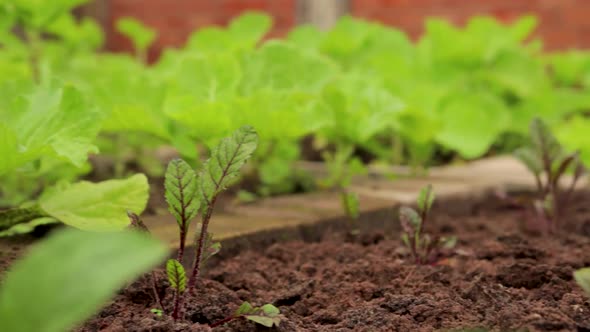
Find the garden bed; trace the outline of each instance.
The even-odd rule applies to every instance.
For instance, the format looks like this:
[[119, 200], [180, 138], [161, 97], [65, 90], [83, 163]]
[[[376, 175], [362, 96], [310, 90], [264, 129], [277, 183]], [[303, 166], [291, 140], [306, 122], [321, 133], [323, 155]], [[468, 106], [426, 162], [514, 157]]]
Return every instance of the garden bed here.
[[[558, 234], [551, 236], [534, 235], [523, 228], [524, 211], [491, 195], [480, 198], [448, 198], [436, 202], [430, 230], [447, 235], [456, 234], [459, 240], [455, 255], [432, 266], [415, 266], [401, 244], [393, 210], [375, 212], [358, 239], [351, 242], [338, 228], [336, 221], [300, 227], [263, 236], [255, 234], [248, 236], [248, 249], [243, 249], [244, 238], [226, 241], [227, 252], [220, 259], [209, 262], [209, 269], [198, 286], [197, 295], [189, 297], [186, 306], [186, 317], [189, 323], [175, 323], [150, 313], [150, 308], [155, 307], [148, 278], [142, 278], [118, 294], [116, 299], [78, 331], [208, 331], [208, 325], [231, 315], [243, 300], [257, 305], [272, 303], [279, 307], [284, 317], [278, 331], [426, 331], [481, 327], [499, 331], [527, 329], [531, 331], [590, 331], [590, 303], [572, 278], [573, 271], [590, 264], [590, 192], [576, 194], [571, 214]], [[256, 331], [254, 323], [235, 321], [218, 328], [214, 331]], [[163, 273], [160, 277], [160, 288], [168, 287]], [[282, 235], [287, 241], [270, 244]]]

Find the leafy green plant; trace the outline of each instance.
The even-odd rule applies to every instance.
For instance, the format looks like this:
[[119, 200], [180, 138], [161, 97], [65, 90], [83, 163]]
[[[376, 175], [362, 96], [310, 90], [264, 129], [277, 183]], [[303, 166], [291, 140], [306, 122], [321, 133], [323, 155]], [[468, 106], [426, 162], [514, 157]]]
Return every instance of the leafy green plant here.
[[45, 192], [38, 201], [21, 207], [0, 211], [0, 236], [7, 235], [29, 231], [37, 225], [59, 222], [84, 230], [104, 232], [122, 230], [129, 224], [125, 214], [128, 208], [137, 211], [143, 211], [147, 204], [149, 189], [147, 179], [143, 174], [137, 174], [127, 179], [119, 180], [109, 180], [97, 183], [82, 181], [60, 188], [54, 188]]
[[59, 332], [70, 330], [93, 314], [122, 286], [129, 280], [139, 275], [155, 265], [167, 255], [167, 249], [156, 240], [130, 232], [104, 233], [93, 233], [70, 229], [56, 233], [40, 243], [35, 245], [25, 257], [14, 264], [5, 276], [0, 288], [0, 330], [5, 331], [36, 332], [40, 331]]
[[421, 190], [417, 200], [417, 211], [409, 207], [401, 207], [399, 213], [400, 222], [402, 227], [402, 241], [410, 251], [416, 264], [431, 264], [436, 262], [445, 251], [453, 248], [457, 241], [456, 237], [446, 237], [432, 236], [426, 233], [424, 229], [429, 217], [430, 211], [435, 199], [435, 195], [430, 185]]
[[[177, 259], [167, 260], [166, 269], [169, 283], [174, 291], [174, 308], [171, 315], [173, 319], [178, 320], [183, 318], [183, 305], [185, 296], [188, 291], [194, 292], [195, 284], [201, 270], [209, 258], [218, 253], [221, 248], [220, 243], [214, 241], [212, 234], [207, 231], [218, 195], [228, 187], [240, 174], [240, 169], [253, 154], [258, 144], [258, 136], [255, 130], [249, 126], [242, 126], [231, 135], [221, 140], [217, 146], [212, 149], [210, 157], [202, 166], [198, 174], [184, 161], [179, 159], [171, 161], [168, 166], [165, 179], [165, 196], [171, 213], [175, 218], [179, 226], [180, 242]], [[195, 233], [195, 255], [189, 279], [182, 264], [186, 239], [191, 221], [199, 212], [201, 217]], [[128, 212], [132, 227], [144, 232], [149, 232], [136, 214]], [[154, 296], [164, 310], [157, 292], [155, 275], [152, 273]]]
[[586, 293], [590, 295], [590, 268], [581, 268], [583, 269], [576, 270], [574, 273], [574, 278], [575, 280], [578, 284]]
[[138, 60], [143, 63], [147, 63], [147, 50], [154, 41], [156, 37], [156, 31], [146, 26], [136, 19], [129, 17], [125, 17], [118, 20], [116, 26], [118, 31], [123, 34], [131, 40], [135, 49]]
[[274, 326], [279, 326], [282, 317], [278, 308], [271, 304], [266, 304], [260, 307], [254, 307], [248, 302], [244, 302], [236, 311], [233, 315], [210, 325], [212, 328], [215, 327], [220, 326], [236, 319], [245, 319], [270, 328]]
[[[538, 228], [543, 231], [556, 231], [560, 223], [560, 219], [566, 212], [572, 194], [579, 179], [585, 171], [584, 166], [580, 160], [578, 152], [568, 153], [560, 144], [543, 121], [537, 118], [530, 124], [530, 145], [519, 149], [514, 152], [515, 157], [521, 161], [534, 176], [537, 189], [537, 196], [533, 203], [534, 210]], [[567, 188], [561, 189], [561, 180], [568, 171], [573, 171], [573, 176]]]

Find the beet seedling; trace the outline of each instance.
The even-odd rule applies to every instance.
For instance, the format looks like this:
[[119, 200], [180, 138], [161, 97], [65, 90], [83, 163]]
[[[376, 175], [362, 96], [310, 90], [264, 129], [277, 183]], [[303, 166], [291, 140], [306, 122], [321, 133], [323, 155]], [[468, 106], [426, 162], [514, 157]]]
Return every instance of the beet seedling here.
[[[585, 171], [578, 152], [566, 152], [543, 121], [537, 118], [532, 121], [530, 128], [530, 145], [519, 149], [514, 152], [515, 157], [521, 161], [534, 176], [537, 189], [537, 196], [533, 204], [537, 225], [544, 232], [556, 232], [561, 217], [565, 214], [571, 196], [578, 181]], [[560, 181], [568, 171], [573, 171], [573, 177], [568, 187], [564, 191], [560, 186]]]
[[[258, 135], [252, 127], [246, 126], [240, 128], [229, 137], [222, 139], [218, 145], [212, 150], [210, 158], [203, 164], [201, 169], [197, 174], [184, 160], [178, 159], [169, 162], [165, 176], [165, 197], [171, 213], [175, 218], [179, 228], [179, 248], [177, 258], [168, 260], [166, 266], [166, 270], [170, 286], [174, 291], [174, 300], [172, 316], [174, 320], [182, 319], [184, 299], [187, 291], [194, 292], [196, 281], [205, 262], [221, 249], [220, 243], [214, 241], [212, 234], [208, 232], [208, 227], [218, 195], [240, 174], [240, 169], [251, 156], [257, 147]], [[190, 278], [182, 265], [189, 227], [192, 221], [199, 213], [201, 217], [195, 235], [196, 252], [192, 266]], [[130, 212], [129, 217], [131, 226], [145, 232], [149, 232], [138, 216]], [[152, 273], [154, 296], [163, 311], [165, 309], [158, 294], [156, 278]]]
[[417, 200], [418, 211], [408, 207], [401, 207], [399, 213], [400, 222], [402, 227], [402, 241], [410, 251], [416, 264], [430, 264], [436, 262], [444, 249], [452, 249], [456, 243], [456, 237], [450, 237], [448, 238], [435, 236], [433, 237], [424, 233], [424, 227], [429, 218], [430, 211], [435, 199], [435, 196], [430, 185], [421, 190]]
[[344, 190], [340, 193], [341, 203], [348, 221], [348, 227], [350, 235], [358, 235], [360, 231], [359, 228], [358, 221], [360, 213], [359, 208], [359, 199], [356, 193]]

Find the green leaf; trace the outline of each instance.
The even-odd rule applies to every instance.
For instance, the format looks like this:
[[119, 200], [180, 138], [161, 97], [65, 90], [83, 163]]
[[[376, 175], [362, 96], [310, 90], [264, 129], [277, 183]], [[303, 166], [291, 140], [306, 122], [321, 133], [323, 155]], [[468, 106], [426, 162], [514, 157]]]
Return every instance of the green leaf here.
[[156, 37], [156, 31], [143, 24], [142, 22], [134, 18], [130, 17], [125, 17], [118, 20], [116, 26], [118, 31], [122, 33], [132, 41], [136, 50], [143, 51], [147, 50], [154, 41]]
[[445, 103], [441, 106], [440, 115], [442, 123], [442, 127], [436, 137], [437, 141], [446, 147], [457, 151], [462, 156], [466, 158], [475, 158], [484, 154], [495, 141], [500, 133], [506, 129], [510, 122], [510, 111], [499, 97], [488, 92], [462, 92], [453, 96]]
[[[93, 142], [99, 130], [102, 116], [94, 107], [88, 104], [81, 93], [71, 86], [61, 87], [53, 87], [39, 86], [26, 98], [21, 98], [16, 104], [12, 114], [13, 118], [9, 120], [8, 126], [12, 128], [14, 133], [6, 132], [6, 128], [0, 130], [6, 136], [10, 138], [10, 144], [14, 144], [13, 135], [17, 136], [19, 147], [19, 154], [17, 165], [29, 161], [46, 156], [50, 151], [67, 160], [77, 167], [81, 167], [86, 162], [88, 153], [97, 153], [98, 149]], [[0, 173], [4, 167], [0, 167]]]
[[261, 308], [263, 312], [267, 315], [272, 316], [280, 314], [280, 310], [278, 308], [271, 304], [266, 304], [261, 307]]
[[130, 210], [140, 213], [145, 209], [147, 203], [149, 191], [147, 179], [144, 174], [137, 174], [127, 179], [121, 180], [111, 180], [95, 183], [83, 181], [76, 183], [61, 191], [52, 192], [42, 196], [39, 203], [44, 212], [68, 225], [85, 230], [96, 231], [110, 231], [121, 230], [128, 226], [129, 222], [126, 212]]
[[236, 52], [252, 50], [267, 33], [272, 25], [272, 19], [267, 14], [256, 12], [248, 12], [236, 18], [230, 23], [228, 28], [224, 29], [212, 26], [200, 29], [190, 36], [187, 45], [187, 49], [204, 54], [215, 54]]
[[255, 315], [246, 315], [245, 318], [249, 320], [269, 328], [275, 326], [279, 326], [280, 322], [280, 318], [276, 317], [271, 317]]
[[142, 235], [129, 232], [111, 233], [89, 233], [68, 229], [55, 234], [44, 241], [34, 246], [28, 255], [13, 265], [3, 281], [0, 291], [0, 331], [35, 332], [56, 332], [69, 331], [89, 317], [123, 285], [158, 263], [167, 253], [166, 248], [155, 240]]
[[216, 196], [229, 184], [232, 179], [238, 176], [241, 168], [252, 155], [256, 148], [258, 143], [258, 136], [255, 130], [249, 126], [243, 126], [233, 133], [232, 136], [224, 138], [211, 152], [211, 156], [205, 163], [198, 177], [199, 185], [199, 191], [202, 199], [201, 208], [208, 207]]
[[9, 0], [10, 4], [13, 6], [15, 11], [25, 26], [35, 29], [40, 30], [54, 21], [62, 15], [67, 14], [75, 7], [89, 1], [87, 0], [54, 0], [50, 1], [42, 0]]
[[560, 124], [556, 129], [556, 134], [563, 146], [570, 150], [575, 150], [580, 151], [580, 158], [586, 165], [590, 165], [590, 135], [586, 134], [590, 131], [590, 120], [584, 116], [580, 115], [577, 115]]
[[456, 236], [452, 236], [450, 237], [445, 237], [439, 239], [441, 247], [447, 249], [451, 249], [455, 247], [458, 241]]
[[[208, 260], [213, 256], [217, 254], [221, 249], [221, 243], [214, 240], [212, 233], [208, 232], [207, 233], [204, 239], [203, 253], [200, 265], [201, 267], [205, 265]], [[195, 233], [195, 243], [198, 243], [201, 235], [202, 225], [201, 223], [197, 223], [197, 230]]]
[[[266, 304], [259, 308], [250, 308], [250, 311], [245, 314], [244, 316], [246, 319], [262, 325], [268, 327], [279, 326], [281, 319], [280, 312], [278, 308], [271, 304]], [[240, 311], [240, 309], [237, 310]]]
[[266, 43], [249, 56], [244, 66], [244, 77], [248, 78], [242, 81], [242, 90], [249, 93], [261, 89], [271, 89], [274, 91], [297, 90], [302, 91], [316, 91], [337, 73], [337, 65], [328, 59], [315, 53], [309, 52], [283, 41], [273, 40]]
[[400, 221], [406, 233], [413, 233], [414, 229], [420, 228], [422, 221], [418, 213], [414, 209], [407, 207], [401, 207], [399, 213]]
[[233, 35], [236, 41], [237, 41], [245, 48], [249, 49], [254, 48], [257, 44], [269, 31], [272, 25], [272, 20], [269, 15], [261, 12], [248, 12], [241, 15], [232, 21], [229, 26], [229, 30]]
[[40, 218], [33, 219], [27, 222], [15, 224], [15, 225], [7, 229], [0, 231], [0, 237], [6, 237], [29, 233], [31, 232], [38, 226], [52, 224], [60, 222], [52, 217], [42, 217]]
[[402, 241], [407, 248], [411, 247], [411, 246], [408, 233], [404, 233], [401, 235]]
[[151, 308], [153, 309], [150, 309], [150, 313], [151, 312], [158, 317], [162, 317], [163, 313], [163, 310], [155, 308]]
[[184, 228], [185, 233], [187, 231], [191, 221], [197, 215], [200, 205], [200, 201], [197, 195], [197, 181], [195, 172], [183, 159], [174, 159], [169, 164], [165, 176], [165, 197], [169, 206], [169, 210], [176, 219], [179, 227]]
[[254, 307], [248, 302], [246, 301], [247, 302], [243, 302], [234, 314], [234, 316], [238, 316], [243, 315], [250, 313], [254, 311]]
[[583, 268], [578, 270], [574, 272], [574, 278], [580, 287], [582, 287], [587, 294], [590, 295], [590, 268], [586, 267], [588, 268]]
[[3, 123], [0, 123], [0, 155], [4, 156], [0, 160], [0, 176], [18, 167], [23, 161], [27, 159], [20, 155], [18, 148], [18, 142], [16, 134], [13, 130]]
[[536, 175], [540, 174], [543, 170], [543, 166], [542, 161], [535, 151], [527, 147], [517, 149], [514, 153], [514, 156], [524, 164], [530, 172]]
[[167, 274], [170, 285], [172, 288], [177, 290], [181, 293], [185, 291], [186, 287], [186, 274], [184, 268], [180, 262], [175, 259], [170, 259], [167, 261], [166, 268]]
[[560, 154], [562, 149], [561, 146], [550, 130], [548, 126], [539, 118], [535, 118], [531, 123], [530, 128], [530, 135], [531, 141], [538, 155], [541, 156], [545, 154], [551, 158], [555, 158]]
[[426, 212], [430, 211], [430, 210], [435, 199], [435, 195], [432, 188], [432, 185], [425, 186], [427, 187], [422, 188], [419, 194], [417, 201], [418, 206], [420, 210]]

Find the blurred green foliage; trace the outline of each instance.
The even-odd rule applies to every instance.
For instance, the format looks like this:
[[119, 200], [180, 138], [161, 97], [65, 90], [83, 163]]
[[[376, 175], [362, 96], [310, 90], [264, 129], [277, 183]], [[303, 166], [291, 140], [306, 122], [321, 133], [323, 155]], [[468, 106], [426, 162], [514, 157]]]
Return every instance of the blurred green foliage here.
[[[311, 26], [297, 26], [283, 39], [264, 39], [273, 24], [270, 16], [252, 11], [234, 19], [227, 27], [206, 27], [191, 34], [183, 48], [166, 48], [158, 60], [147, 66], [144, 55], [157, 37], [153, 29], [129, 17], [117, 25], [132, 41], [140, 57], [96, 51], [102, 43], [103, 33], [92, 20], [75, 20], [69, 11], [84, 0], [62, 0], [37, 6], [33, 0], [1, 1], [0, 6], [0, 112], [3, 156], [11, 156], [0, 163], [2, 202], [5, 206], [14, 206], [39, 195], [44, 187], [72, 181], [90, 170], [85, 156], [96, 151], [115, 160], [115, 177], [127, 176], [125, 165], [131, 158], [151, 176], [162, 176], [163, 168], [152, 154], [161, 146], [174, 146], [182, 157], [196, 164], [219, 139], [242, 125], [253, 125], [260, 135], [260, 145], [247, 176], [255, 180], [257, 196], [311, 188], [308, 177], [294, 166], [298, 160], [345, 154], [350, 158], [331, 158], [344, 165], [370, 160], [424, 167], [454, 159], [474, 159], [488, 154], [509, 152], [525, 140], [528, 123], [537, 115], [552, 127], [567, 149], [581, 149], [584, 161], [590, 161], [590, 148], [582, 134], [589, 123], [584, 112], [590, 107], [589, 81], [590, 55], [582, 50], [544, 54], [541, 42], [530, 37], [537, 23], [534, 17], [523, 17], [508, 25], [489, 17], [474, 17], [462, 28], [439, 19], [426, 20], [424, 35], [415, 43], [400, 30], [350, 17], [342, 17], [333, 28], [325, 33]], [[31, 185], [22, 187], [15, 178], [27, 179]], [[26, 130], [34, 124], [43, 123], [39, 131]]]

